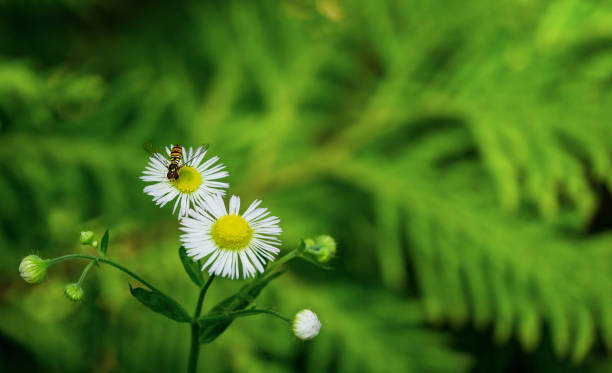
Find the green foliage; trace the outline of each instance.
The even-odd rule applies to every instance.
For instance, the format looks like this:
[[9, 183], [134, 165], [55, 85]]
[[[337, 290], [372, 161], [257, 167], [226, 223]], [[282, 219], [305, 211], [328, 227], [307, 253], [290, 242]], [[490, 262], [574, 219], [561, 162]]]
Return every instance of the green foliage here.
[[109, 229], [107, 229], [103, 235], [101, 241], [100, 240], [99, 252], [100, 252], [102, 256], [106, 256], [108, 247], [109, 237]]
[[[147, 161], [140, 144], [211, 143], [210, 154], [219, 155], [230, 171], [231, 192], [248, 200], [261, 197], [280, 220], [287, 249], [302, 237], [328, 233], [339, 240], [334, 272], [293, 265], [282, 286], [273, 282], [257, 301], [287, 314], [309, 306], [323, 319], [322, 333], [308, 345], [297, 345], [283, 325], [268, 317], [244, 318], [202, 351], [206, 366], [216, 371], [303, 371], [380, 372], [466, 371], [474, 365], [487, 372], [511, 368], [489, 365], [480, 351], [455, 338], [463, 330], [477, 329], [480, 346], [497, 342], [501, 349], [519, 340], [523, 352], [516, 358], [527, 365], [551, 343], [555, 355], [542, 370], [605, 370], [611, 365], [602, 350], [612, 351], [612, 242], [608, 196], [612, 186], [612, 58], [612, 7], [606, 2], [575, 0], [517, 2], [463, 1], [290, 1], [155, 3], [49, 2], [42, 4], [3, 4], [0, 19], [0, 203], [3, 297], [0, 310], [0, 333], [26, 357], [51, 371], [83, 371], [92, 357], [107, 370], [140, 371], [153, 358], [158, 371], [183, 369], [188, 334], [185, 326], [143, 312], [125, 290], [125, 277], [103, 271], [90, 274], [84, 287], [94, 287], [80, 306], [64, 303], [61, 290], [82, 268], [53, 269], [53, 277], [66, 279], [26, 289], [15, 273], [20, 259], [34, 250], [46, 258], [65, 253], [76, 243], [78, 230], [114, 226], [112, 254], [173, 291], [171, 296], [187, 306], [194, 290], [176, 261], [177, 227], [169, 206], [159, 210], [142, 191], [138, 176]], [[219, 281], [209, 303], [224, 299], [240, 285]], [[14, 366], [3, 352], [0, 368]]]
[[173, 320], [180, 322], [191, 322], [191, 318], [180, 304], [171, 298], [157, 291], [150, 291], [140, 287], [133, 288], [130, 284], [129, 288], [132, 295], [141, 303], [151, 310], [161, 314]]
[[[214, 306], [200, 321], [200, 339], [201, 343], [209, 343], [213, 341], [223, 333], [230, 325], [235, 317], [231, 316], [230, 313], [243, 310], [248, 307], [268, 284], [274, 279], [283, 274], [283, 272], [277, 272], [270, 275], [259, 277], [245, 285], [235, 294], [228, 297]], [[225, 317], [216, 318], [217, 315], [221, 315]]]
[[200, 287], [204, 285], [203, 275], [201, 270], [200, 265], [187, 255], [186, 250], [182, 245], [179, 249], [179, 257], [184, 268], [186, 273], [196, 286]]

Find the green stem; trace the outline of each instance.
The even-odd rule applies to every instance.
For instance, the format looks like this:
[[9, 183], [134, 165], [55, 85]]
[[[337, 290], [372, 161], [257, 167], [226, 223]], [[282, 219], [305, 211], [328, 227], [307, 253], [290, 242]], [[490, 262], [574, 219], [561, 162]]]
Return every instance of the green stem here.
[[77, 283], [77, 284], [81, 285], [81, 284], [85, 278], [88, 272], [91, 268], [94, 265], [95, 261], [90, 261], [84, 269]]
[[292, 320], [288, 318], [281, 314], [275, 311], [263, 309], [251, 309], [247, 310], [243, 310], [230, 312], [226, 314], [221, 314], [206, 316], [202, 319], [209, 320], [224, 319], [228, 317], [244, 317], [259, 314], [268, 314], [276, 317], [290, 324], [291, 324]]
[[128, 269], [113, 261], [108, 259], [89, 255], [79, 254], [71, 254], [67, 255], [48, 260], [48, 265], [53, 265], [67, 260], [76, 259], [81, 259], [90, 260], [96, 262], [96, 263], [100, 262], [114, 267], [125, 273], [138, 281], [152, 290], [163, 294], [163, 293], [146, 281]]
[[215, 275], [211, 275], [208, 279], [204, 286], [202, 288], [200, 292], [197, 305], [194, 313], [193, 322], [197, 322], [201, 312], [204, 298], [206, 293], [212, 282], [215, 277]]
[[189, 358], [188, 363], [188, 373], [195, 373], [196, 371], [198, 360], [200, 347], [199, 336], [199, 328], [198, 319], [201, 313], [203, 303], [205, 295], [213, 280], [215, 276], [211, 275], [208, 279], [204, 286], [201, 288], [198, 299], [191, 325], [191, 342]]
[[283, 264], [296, 257], [299, 256], [300, 250], [298, 249], [294, 249], [277, 260], [270, 265], [265, 272], [263, 276], [267, 276], [271, 274], [277, 268]]
[[197, 323], [191, 323], [191, 344], [187, 372], [190, 373], [195, 373], [197, 366], [199, 354], [199, 349], [200, 345], [199, 340], [199, 327]]

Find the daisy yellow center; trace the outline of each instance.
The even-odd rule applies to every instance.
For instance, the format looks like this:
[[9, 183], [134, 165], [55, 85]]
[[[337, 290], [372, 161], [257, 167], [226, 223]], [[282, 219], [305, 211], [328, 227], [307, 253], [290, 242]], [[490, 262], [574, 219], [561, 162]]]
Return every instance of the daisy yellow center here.
[[202, 176], [199, 171], [192, 167], [188, 166], [184, 166], [179, 169], [178, 173], [179, 177], [177, 180], [173, 180], [172, 183], [180, 192], [185, 193], [192, 193], [196, 191], [202, 182]]
[[243, 217], [236, 215], [227, 215], [220, 218], [213, 226], [211, 230], [211, 234], [213, 239], [218, 246], [230, 250], [237, 251], [247, 247], [253, 235], [253, 231]]

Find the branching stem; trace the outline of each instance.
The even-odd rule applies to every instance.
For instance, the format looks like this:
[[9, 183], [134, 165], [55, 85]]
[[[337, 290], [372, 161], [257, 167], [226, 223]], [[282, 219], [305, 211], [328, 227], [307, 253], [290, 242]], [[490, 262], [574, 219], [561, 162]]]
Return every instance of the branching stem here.
[[71, 254], [67, 255], [48, 260], [48, 264], [51, 265], [59, 263], [67, 260], [76, 259], [83, 259], [92, 261], [96, 263], [103, 263], [114, 267], [125, 273], [138, 281], [152, 290], [164, 294], [152, 285], [128, 269], [117, 263], [109, 259], [89, 255], [79, 254]]
[[81, 285], [87, 274], [91, 268], [96, 262], [94, 261], [90, 261], [84, 269], [77, 283], [80, 285]]

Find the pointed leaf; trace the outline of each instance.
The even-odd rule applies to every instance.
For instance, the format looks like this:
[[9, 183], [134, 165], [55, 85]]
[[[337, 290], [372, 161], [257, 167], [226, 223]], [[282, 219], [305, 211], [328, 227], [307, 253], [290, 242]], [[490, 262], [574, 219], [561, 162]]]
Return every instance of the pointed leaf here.
[[130, 284], [130, 291], [132, 295], [144, 305], [153, 311], [161, 314], [169, 318], [179, 322], [191, 322], [191, 318], [180, 304], [171, 298], [159, 292], [154, 291], [150, 291], [140, 287], [134, 289]]
[[595, 340], [596, 334], [596, 328], [589, 310], [586, 306], [582, 305], [576, 306], [575, 323], [575, 343], [573, 347], [572, 357], [573, 363], [579, 363], [584, 359]]
[[199, 266], [197, 262], [195, 262], [192, 258], [187, 255], [186, 250], [182, 245], [179, 249], [179, 256], [185, 270], [188, 275], [193, 282], [200, 288], [204, 283], [202, 273]]
[[99, 251], [103, 254], [101, 255], [106, 256], [107, 252], [108, 245], [109, 239], [109, 230], [107, 229], [104, 234], [102, 238], [99, 247]]
[[249, 306], [251, 303], [269, 283], [271, 281], [284, 273], [282, 271], [273, 274], [267, 277], [261, 277], [257, 278], [250, 283], [245, 285], [235, 294], [227, 298], [219, 303], [214, 307], [199, 321], [200, 327], [200, 343], [209, 343], [215, 340], [218, 336], [222, 334], [234, 319], [229, 314], [230, 312], [242, 310]]

